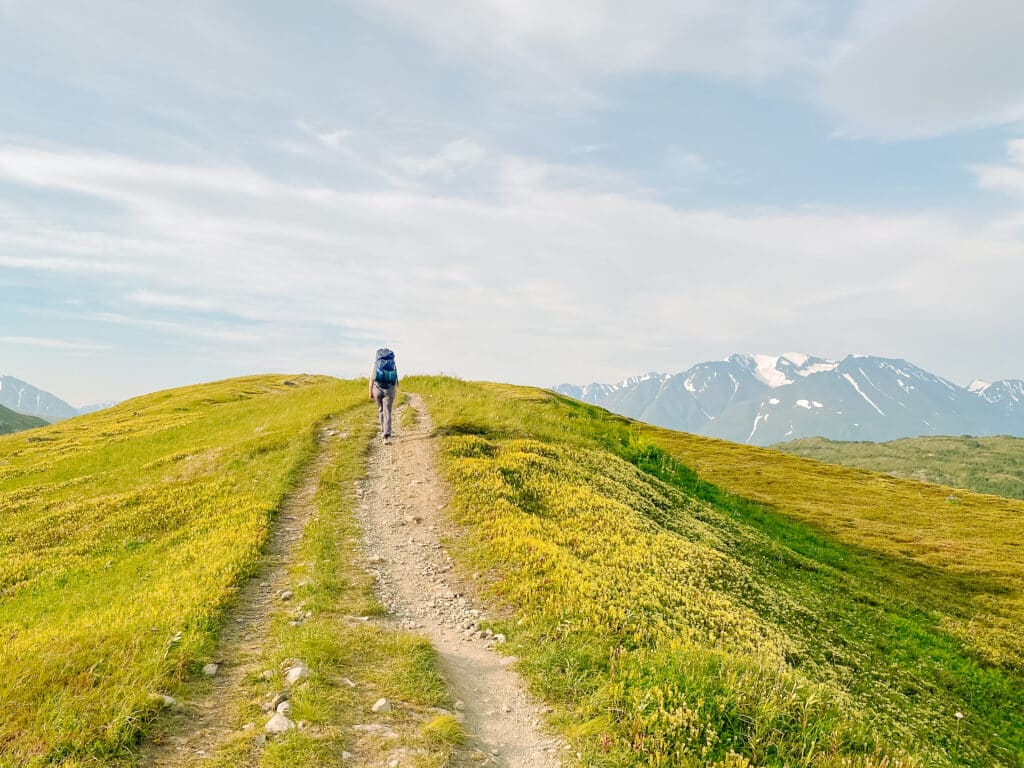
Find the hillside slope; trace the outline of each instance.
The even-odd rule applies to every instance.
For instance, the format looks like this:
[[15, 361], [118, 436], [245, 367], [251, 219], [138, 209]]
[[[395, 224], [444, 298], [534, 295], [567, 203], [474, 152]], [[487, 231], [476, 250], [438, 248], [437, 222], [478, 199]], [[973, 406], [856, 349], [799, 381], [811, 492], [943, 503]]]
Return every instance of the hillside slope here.
[[[543, 390], [421, 377], [403, 382], [403, 390], [421, 393], [434, 422], [441, 463], [453, 495], [442, 511], [457, 527], [448, 544], [463, 580], [485, 590], [492, 631], [501, 633], [535, 691], [553, 706], [551, 722], [593, 768], [716, 766], [720, 768], [955, 766], [1020, 768], [1024, 763], [1024, 567], [1018, 549], [1024, 538], [1024, 503], [947, 489], [654, 428]], [[326, 509], [354, 490], [361, 450], [372, 433], [364, 382], [339, 382], [321, 377], [256, 377], [149, 395], [99, 414], [40, 429], [31, 443], [16, 435], [0, 438], [0, 669], [18, 671], [0, 679], [0, 766], [134, 765], [137, 740], [164, 705], [161, 696], [193, 681], [204, 661], [213, 660], [219, 628], [244, 576], [253, 571], [278, 509], [317, 449], [315, 436], [329, 413], [353, 420], [342, 469], [318, 485]], [[372, 610], [367, 573], [356, 565], [354, 521], [325, 521], [289, 570], [317, 617], [305, 624], [281, 611], [273, 620], [275, 643], [254, 664], [273, 668], [292, 656], [316, 657], [334, 676], [313, 677], [294, 707], [317, 727], [276, 740], [253, 766], [337, 765], [367, 718], [372, 687], [346, 688], [352, 665], [379, 664], [362, 675], [382, 692], [394, 677], [425, 682], [408, 710], [380, 716], [406, 726], [403, 745], [417, 743], [409, 712], [430, 716], [443, 694], [421, 641], [389, 637], [354, 617]], [[240, 725], [259, 715], [258, 698], [275, 690], [258, 674], [247, 676], [233, 741], [215, 764], [242, 765], [253, 736]]]
[[210, 656], [222, 612], [232, 599], [240, 579], [253, 568], [270, 529], [272, 515], [315, 449], [314, 428], [328, 416], [365, 403], [364, 386], [320, 377], [286, 378], [265, 376], [161, 392], [130, 401], [116, 408], [36, 430], [30, 443], [18, 434], [0, 438], [0, 668], [0, 766], [105, 764], [131, 747], [148, 720], [164, 705], [160, 696], [173, 691]]
[[1024, 569], [1015, 548], [1024, 537], [1024, 504], [966, 493], [956, 505], [936, 488], [641, 425], [547, 391], [433, 380], [412, 383], [424, 392], [438, 425], [446, 469], [455, 489], [452, 512], [468, 531], [460, 550], [464, 566], [490, 575], [492, 592], [511, 610], [503, 629], [537, 689], [558, 704], [558, 720], [577, 741], [587, 763], [594, 766], [814, 765], [1020, 766], [1024, 755], [1024, 654], [1016, 629], [1024, 618]]
[[46, 421], [40, 418], [26, 415], [18, 413], [0, 405], [0, 435], [12, 433], [47, 425]]
[[823, 438], [810, 438], [778, 444], [773, 448], [790, 454], [829, 463], [883, 472], [894, 476], [1024, 500], [1024, 439], [1009, 437], [974, 438], [970, 437], [923, 437], [905, 439], [884, 443], [831, 441]]

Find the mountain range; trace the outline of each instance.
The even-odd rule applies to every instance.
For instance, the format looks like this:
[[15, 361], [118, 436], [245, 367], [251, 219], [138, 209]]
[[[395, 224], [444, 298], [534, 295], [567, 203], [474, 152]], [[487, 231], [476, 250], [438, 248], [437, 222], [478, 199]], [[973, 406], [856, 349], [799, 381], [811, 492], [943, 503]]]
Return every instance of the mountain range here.
[[703, 362], [677, 374], [651, 373], [629, 378], [616, 384], [560, 385], [553, 388], [558, 392], [626, 416], [668, 428], [763, 446], [804, 437], [820, 436], [835, 440], [883, 441], [923, 435], [1024, 435], [1024, 380], [1009, 379], [990, 383], [977, 380], [965, 388], [901, 359], [851, 354], [840, 362], [793, 352], [781, 355], [735, 354], [723, 360]]
[[38, 417], [48, 422], [54, 422], [113, 406], [113, 402], [85, 406], [78, 409], [50, 393], [9, 375], [0, 375], [0, 405], [20, 414]]

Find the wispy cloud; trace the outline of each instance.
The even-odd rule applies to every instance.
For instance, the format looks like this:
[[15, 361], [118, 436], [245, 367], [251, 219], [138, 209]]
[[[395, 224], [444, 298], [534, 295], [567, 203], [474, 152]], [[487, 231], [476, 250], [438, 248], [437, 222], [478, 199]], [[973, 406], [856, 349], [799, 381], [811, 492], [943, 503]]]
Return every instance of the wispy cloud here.
[[[984, 302], [990, 312], [977, 328], [1016, 322], [1019, 302], [998, 288], [1023, 278], [1015, 244], [929, 216], [894, 216], [806, 210], [747, 213], [678, 210], [649, 197], [616, 191], [615, 184], [564, 175], [558, 166], [515, 156], [492, 156], [487, 192], [474, 200], [437, 190], [413, 192], [402, 189], [359, 192], [287, 184], [253, 172], [195, 168], [195, 179], [180, 168], [116, 157], [82, 166], [73, 150], [35, 161], [32, 185], [80, 189], [88, 178], [92, 195], [121, 201], [125, 186], [141, 193], [117, 215], [145, 245], [139, 260], [147, 269], [124, 295], [145, 314], [100, 313], [96, 322], [149, 329], [163, 336], [198, 339], [221, 350], [226, 359], [263, 361], [263, 369], [293, 358], [297, 345], [318, 360], [333, 348], [336, 364], [360, 372], [368, 339], [402, 345], [406, 370], [445, 370], [542, 383], [593, 372], [586, 360], [603, 360], [617, 372], [643, 366], [649, 350], [748, 345], [753, 327], [767, 340], [799, 326], [814, 348], [830, 349], [830, 331], [811, 319], [813, 299], [839, 283], [847, 295], [875, 296], [882, 277], [893, 292], [880, 299], [893, 322], [888, 337], [904, 333], [907, 346], [923, 331], [921, 316], [941, 325], [949, 303]], [[212, 311], [226, 314], [215, 326], [200, 315]], [[114, 175], [122, 186], [112, 190], [104, 180]]]
[[0, 336], [0, 343], [10, 344], [48, 349], [82, 352], [109, 349], [107, 345], [64, 339], [40, 337], [10, 336]]
[[113, 313], [100, 313], [94, 318], [101, 322], [128, 325], [155, 330], [169, 336], [182, 336], [232, 344], [255, 344], [264, 341], [265, 337], [259, 333], [234, 330], [221, 327], [135, 317]]
[[1016, 139], [1007, 142], [1007, 162], [999, 165], [987, 164], [977, 165], [973, 168], [980, 186], [985, 189], [998, 191], [1024, 198], [1024, 139]]
[[840, 117], [849, 133], [896, 138], [936, 136], [966, 128], [1024, 122], [1024, 48], [1020, 44], [1024, 5], [1014, 0], [924, 2], [912, 1], [892, 4], [866, 4], [874, 10], [885, 9], [878, 23], [863, 25], [860, 33], [837, 48], [837, 54], [823, 69], [819, 97], [822, 103]]

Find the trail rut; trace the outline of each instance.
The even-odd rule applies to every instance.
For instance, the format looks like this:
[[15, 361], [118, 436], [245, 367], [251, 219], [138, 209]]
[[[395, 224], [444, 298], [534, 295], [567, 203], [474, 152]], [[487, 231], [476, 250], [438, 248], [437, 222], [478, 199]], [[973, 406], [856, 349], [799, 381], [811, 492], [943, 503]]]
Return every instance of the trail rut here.
[[233, 701], [247, 674], [259, 671], [259, 656], [267, 640], [271, 612], [280, 593], [288, 586], [287, 567], [293, 560], [305, 526], [316, 509], [315, 496], [320, 478], [330, 459], [326, 443], [335, 432], [326, 427], [319, 432], [317, 455], [304, 471], [296, 489], [287, 496], [274, 520], [270, 537], [259, 570], [241, 587], [235, 606], [228, 612], [217, 646], [218, 669], [209, 692], [177, 709], [145, 746], [138, 763], [144, 768], [182, 768], [199, 764], [214, 753], [217, 747], [235, 731]]
[[408, 399], [417, 416], [414, 426], [398, 431], [393, 445], [375, 444], [369, 455], [369, 467], [357, 516], [364, 528], [367, 557], [377, 577], [380, 599], [403, 628], [425, 634], [439, 654], [443, 674], [461, 706], [471, 743], [459, 759], [466, 764], [479, 765], [484, 754], [488, 764], [509, 768], [558, 768], [565, 747], [561, 740], [541, 732], [542, 707], [528, 695], [520, 678], [510, 665], [516, 660], [493, 649], [502, 639], [489, 638], [474, 629], [476, 622], [487, 615], [487, 606], [474, 600], [472, 585], [458, 582], [452, 562], [440, 541], [448, 526], [441, 514], [449, 495], [437, 472], [433, 425], [420, 396], [413, 394]]

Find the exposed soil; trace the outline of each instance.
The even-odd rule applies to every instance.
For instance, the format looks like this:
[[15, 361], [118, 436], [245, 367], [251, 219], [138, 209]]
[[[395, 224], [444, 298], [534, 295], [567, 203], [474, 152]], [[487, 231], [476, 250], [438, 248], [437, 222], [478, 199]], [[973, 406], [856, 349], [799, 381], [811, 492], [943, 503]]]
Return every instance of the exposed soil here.
[[[487, 618], [487, 606], [474, 598], [472, 585], [457, 581], [452, 562], [441, 542], [446, 533], [451, 533], [442, 513], [449, 494], [436, 470], [436, 446], [431, 419], [418, 395], [410, 394], [407, 401], [416, 414], [415, 426], [397, 429], [389, 446], [377, 441], [370, 452], [368, 471], [358, 512], [364, 530], [367, 558], [377, 577], [380, 598], [397, 622], [428, 637], [440, 656], [442, 672], [460, 705], [470, 742], [459, 761], [477, 765], [486, 754], [487, 764], [511, 768], [555, 768], [565, 747], [560, 740], [540, 730], [543, 708], [526, 693], [522, 680], [512, 667], [515, 659], [497, 652], [502, 643], [474, 629], [476, 622]], [[404, 421], [398, 413], [395, 425]]]

